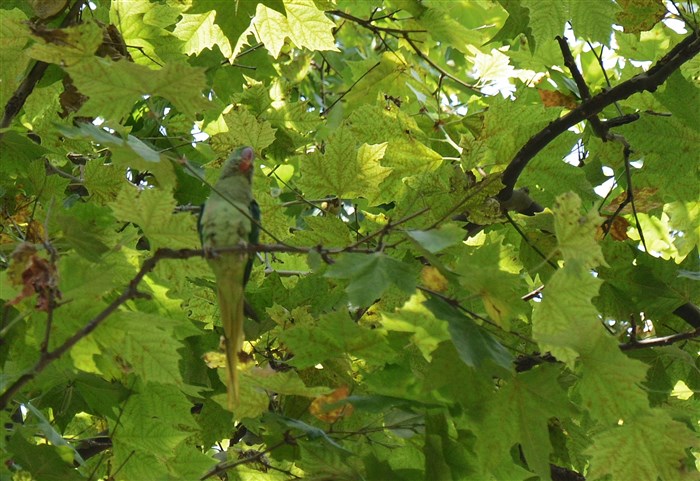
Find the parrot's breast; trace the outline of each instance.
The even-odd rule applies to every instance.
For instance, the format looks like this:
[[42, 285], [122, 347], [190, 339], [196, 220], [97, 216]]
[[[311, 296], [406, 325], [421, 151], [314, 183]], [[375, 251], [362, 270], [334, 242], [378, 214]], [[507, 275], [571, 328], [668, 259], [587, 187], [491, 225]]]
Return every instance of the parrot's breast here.
[[203, 212], [201, 221], [202, 237], [202, 244], [205, 249], [218, 248], [237, 245], [247, 242], [249, 234], [251, 230], [251, 221], [240, 209], [247, 213], [248, 209], [247, 205], [235, 202], [231, 203], [221, 200], [210, 199], [207, 203]]

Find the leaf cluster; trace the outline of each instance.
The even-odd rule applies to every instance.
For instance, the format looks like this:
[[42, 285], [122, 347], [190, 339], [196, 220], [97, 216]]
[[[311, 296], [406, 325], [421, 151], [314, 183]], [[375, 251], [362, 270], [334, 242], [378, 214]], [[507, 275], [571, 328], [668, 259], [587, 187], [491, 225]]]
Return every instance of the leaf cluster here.
[[[693, 2], [585, 0], [383, 0], [158, 1], [154, 0], [7, 0], [0, 5], [0, 196], [2, 203], [0, 241], [0, 420], [4, 426], [0, 478], [16, 481], [249, 479], [370, 480], [697, 480], [700, 368], [696, 339], [700, 334], [700, 181], [700, 131], [697, 5]], [[247, 319], [238, 408], [227, 411], [215, 283], [199, 244], [195, 220], [230, 150], [246, 144], [254, 149], [258, 160], [253, 185], [262, 213], [261, 245], [229, 247], [257, 258], [245, 295], [257, 319]]]

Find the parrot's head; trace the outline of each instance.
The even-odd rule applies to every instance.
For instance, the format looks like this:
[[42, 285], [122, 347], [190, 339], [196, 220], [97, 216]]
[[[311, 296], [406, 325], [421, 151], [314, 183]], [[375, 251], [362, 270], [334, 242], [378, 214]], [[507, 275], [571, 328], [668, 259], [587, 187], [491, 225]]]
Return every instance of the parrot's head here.
[[242, 176], [251, 181], [253, 176], [254, 158], [255, 156], [252, 148], [247, 146], [239, 148], [232, 152], [224, 164], [221, 176], [221, 179], [237, 176]]

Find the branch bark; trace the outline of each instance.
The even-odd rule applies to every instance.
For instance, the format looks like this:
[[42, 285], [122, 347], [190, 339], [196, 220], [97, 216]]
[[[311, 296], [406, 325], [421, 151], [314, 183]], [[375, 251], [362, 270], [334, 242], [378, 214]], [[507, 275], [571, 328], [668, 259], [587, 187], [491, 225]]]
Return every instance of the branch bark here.
[[[377, 253], [376, 249], [359, 248], [358, 246], [376, 235], [386, 231], [385, 227], [373, 234], [352, 245], [342, 248], [326, 248], [322, 246], [304, 247], [297, 247], [279, 244], [263, 245], [265, 244], [235, 246], [209, 251], [205, 251], [201, 249], [176, 249], [162, 248], [157, 250], [152, 257], [146, 259], [138, 272], [129, 283], [120, 296], [113, 300], [109, 305], [66, 340], [58, 347], [52, 351], [41, 351], [38, 361], [31, 368], [12, 383], [0, 395], [0, 410], [4, 409], [18, 392], [54, 361], [58, 359], [82, 339], [89, 335], [123, 304], [132, 299], [148, 297], [148, 295], [138, 290], [138, 286], [148, 273], [152, 271], [158, 262], [165, 259], [187, 259], [193, 257], [203, 257], [226, 252], [245, 252], [249, 253], [266, 252], [308, 253], [317, 252], [327, 263], [332, 263], [330, 256], [347, 252], [368, 254]], [[394, 227], [411, 218], [424, 212], [423, 210], [390, 225]]]
[[619, 346], [623, 351], [647, 348], [667, 346], [678, 342], [695, 338], [700, 337], [700, 328], [693, 331], [685, 332], [662, 337], [657, 337], [649, 339], [632, 341]]
[[529, 162], [544, 148], [566, 130], [580, 122], [591, 118], [613, 103], [627, 98], [635, 94], [645, 91], [653, 92], [666, 81], [671, 74], [700, 52], [700, 34], [693, 32], [679, 43], [666, 55], [647, 71], [628, 80], [583, 102], [568, 114], [553, 121], [541, 131], [529, 139], [516, 155], [503, 172], [502, 182], [505, 186], [496, 197], [501, 201], [506, 201], [511, 197], [515, 185], [519, 177]]

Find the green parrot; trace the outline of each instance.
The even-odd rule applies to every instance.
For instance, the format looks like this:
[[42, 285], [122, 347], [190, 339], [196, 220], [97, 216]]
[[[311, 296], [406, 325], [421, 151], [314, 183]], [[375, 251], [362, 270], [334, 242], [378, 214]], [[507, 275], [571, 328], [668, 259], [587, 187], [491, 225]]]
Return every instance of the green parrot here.
[[[260, 210], [253, 197], [252, 187], [254, 152], [251, 147], [242, 147], [232, 152], [224, 164], [221, 175], [201, 212], [199, 226], [202, 245], [205, 251], [219, 248], [258, 243]], [[233, 409], [238, 402], [239, 398], [237, 365], [244, 338], [244, 289], [251, 272], [253, 257], [245, 253], [218, 253], [207, 260], [216, 277], [220, 314], [224, 330], [224, 340], [226, 356], [228, 408]]]

